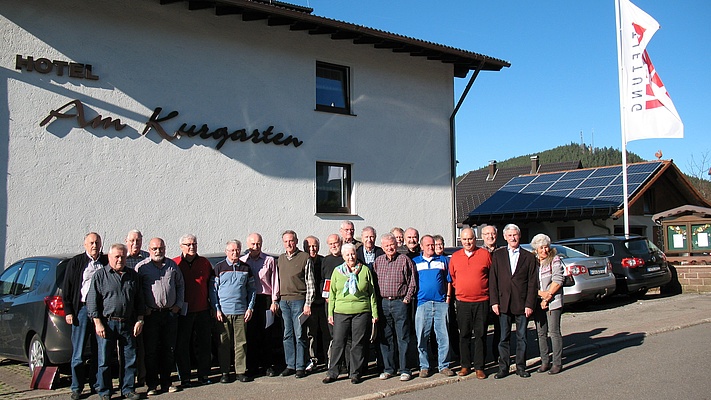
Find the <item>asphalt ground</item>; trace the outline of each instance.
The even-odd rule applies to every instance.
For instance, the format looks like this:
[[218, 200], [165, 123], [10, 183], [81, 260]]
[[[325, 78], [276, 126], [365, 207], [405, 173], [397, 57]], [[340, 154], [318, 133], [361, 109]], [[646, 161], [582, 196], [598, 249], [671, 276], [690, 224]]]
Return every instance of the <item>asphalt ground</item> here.
[[[643, 345], [646, 337], [711, 322], [711, 294], [684, 294], [666, 297], [651, 292], [640, 300], [625, 296], [617, 296], [587, 305], [567, 308], [562, 319], [562, 329], [564, 337], [564, 375], [566, 366], [577, 368], [585, 368], [586, 361], [596, 357], [604, 357], [606, 347], [631, 347]], [[373, 371], [360, 385], [353, 385], [343, 374], [337, 382], [327, 385], [321, 383], [326, 374], [321, 371], [302, 379], [291, 377], [260, 377], [249, 383], [212, 384], [169, 394], [162, 394], [154, 398], [191, 399], [206, 397], [253, 399], [332, 399], [336, 398], [377, 399], [458, 382], [464, 380], [476, 379], [473, 374], [466, 377], [447, 377], [437, 374], [425, 379], [419, 378], [416, 371], [409, 382], [400, 382], [396, 377], [381, 382]], [[58, 377], [52, 390], [29, 390], [31, 377], [26, 365], [4, 360], [0, 364], [0, 397], [10, 399], [67, 399], [69, 394], [69, 378], [65, 376]], [[533, 323], [529, 323], [527, 361], [530, 370], [535, 369], [540, 361], [537, 348]], [[493, 381], [496, 366], [489, 354], [486, 370], [489, 380]], [[142, 387], [136, 391], [145, 395], [146, 388]], [[213, 371], [213, 378], [219, 376], [216, 367]], [[504, 379], [520, 379], [514, 375]], [[534, 373], [531, 379], [538, 379]], [[120, 398], [116, 393], [112, 398]]]

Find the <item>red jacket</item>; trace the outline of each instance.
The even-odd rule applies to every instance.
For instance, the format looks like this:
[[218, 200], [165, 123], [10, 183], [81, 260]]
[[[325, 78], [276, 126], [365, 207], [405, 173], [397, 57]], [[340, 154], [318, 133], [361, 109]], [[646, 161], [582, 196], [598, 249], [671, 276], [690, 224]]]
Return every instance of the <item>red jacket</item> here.
[[208, 289], [210, 280], [214, 273], [212, 266], [208, 259], [197, 255], [190, 264], [182, 255], [172, 259], [179, 267], [183, 275], [184, 281], [184, 300], [187, 304], [187, 312], [194, 312], [204, 311], [209, 309], [209, 299]]

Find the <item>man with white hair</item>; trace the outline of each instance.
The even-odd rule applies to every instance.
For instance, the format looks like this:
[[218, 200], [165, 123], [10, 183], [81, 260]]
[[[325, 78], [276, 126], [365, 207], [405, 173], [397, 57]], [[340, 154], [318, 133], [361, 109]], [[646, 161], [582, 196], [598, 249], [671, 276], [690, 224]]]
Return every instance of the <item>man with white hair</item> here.
[[[411, 380], [410, 370], [406, 364], [408, 351], [411, 347], [411, 337], [410, 333], [411, 321], [411, 314], [409, 310], [409, 305], [416, 297], [416, 282], [413, 262], [410, 258], [397, 252], [395, 236], [389, 233], [381, 236], [381, 245], [385, 254], [376, 258], [373, 269], [377, 277], [377, 288], [381, 302], [382, 312], [378, 335], [384, 366], [384, 370], [380, 375], [379, 379], [383, 380], [388, 379], [394, 375], [397, 367], [401, 382]], [[399, 363], [395, 362], [396, 347]]]
[[241, 382], [247, 382], [251, 380], [246, 373], [246, 350], [248, 346], [245, 326], [250, 320], [253, 314], [255, 294], [254, 289], [254, 278], [249, 266], [239, 260], [241, 249], [241, 242], [235, 239], [227, 242], [225, 250], [226, 258], [217, 263], [214, 268], [215, 273], [214, 282], [210, 289], [211, 302], [218, 322], [219, 340], [218, 354], [221, 376], [220, 382], [224, 384], [229, 383], [229, 373], [232, 362], [232, 355], [234, 355], [234, 366], [237, 380]]
[[361, 247], [362, 243], [356, 239], [355, 240], [354, 233], [355, 231], [353, 222], [347, 220], [341, 221], [339, 232], [342, 238], [343, 245], [348, 243], [353, 244], [356, 248]]
[[129, 231], [125, 240], [126, 245], [127, 249], [126, 266], [127, 267], [135, 270], [135, 266], [140, 262], [149, 257], [149, 252], [142, 250], [142, 244], [143, 236], [140, 230], [134, 229]]
[[372, 269], [375, 259], [379, 256], [384, 254], [383, 249], [375, 245], [376, 237], [376, 230], [371, 226], [366, 226], [362, 231], [361, 238], [363, 242], [363, 245], [357, 249], [356, 254], [358, 261]]
[[98, 355], [97, 391], [101, 400], [109, 400], [112, 392], [111, 363], [113, 350], [118, 347], [122, 356], [123, 370], [119, 381], [120, 391], [124, 398], [131, 400], [137, 400], [141, 397], [136, 393], [134, 385], [136, 369], [135, 365], [136, 355], [135, 339], [142, 332], [145, 307], [138, 272], [125, 266], [127, 247], [122, 244], [113, 244], [108, 255], [108, 265], [95, 273], [92, 278], [92, 283], [87, 296], [86, 306], [89, 316], [93, 319], [98, 343]]
[[530, 373], [526, 371], [526, 331], [528, 319], [532, 314], [535, 306], [537, 293], [537, 278], [536, 261], [533, 254], [525, 250], [521, 251], [520, 246], [521, 231], [517, 225], [509, 224], [504, 227], [503, 233], [508, 245], [498, 249], [492, 253], [492, 264], [490, 269], [489, 284], [490, 303], [493, 311], [499, 318], [501, 329], [501, 339], [499, 343], [499, 370], [494, 379], [504, 378], [509, 374], [510, 360], [510, 344], [512, 324], [516, 322], [516, 374], [524, 378], [530, 377]]
[[[107, 257], [101, 253], [102, 243], [101, 238], [97, 232], [90, 232], [84, 236], [84, 252], [73, 257], [67, 264], [63, 285], [62, 298], [64, 304], [65, 318], [66, 323], [72, 325], [71, 338], [72, 347], [71, 370], [71, 400], [79, 399], [87, 378], [92, 388], [96, 373], [96, 360], [92, 360], [91, 364], [86, 365], [84, 359], [85, 341], [89, 340], [93, 355], [97, 353], [97, 344], [95, 335], [89, 333], [94, 331], [93, 319], [89, 318], [85, 304], [93, 275], [108, 263]], [[89, 368], [89, 373], [85, 370]]]
[[208, 376], [210, 371], [211, 351], [211, 330], [213, 321], [210, 314], [209, 295], [209, 285], [214, 273], [212, 266], [208, 259], [197, 254], [198, 241], [194, 234], [185, 234], [179, 240], [181, 255], [173, 259], [180, 269], [184, 280], [184, 298], [187, 306], [178, 318], [178, 331], [176, 345], [176, 362], [182, 388], [191, 387], [190, 377], [191, 373], [191, 355], [194, 355], [197, 365], [198, 384], [205, 384], [210, 383]]
[[[318, 286], [314, 292], [314, 300], [311, 306], [312, 313], [307, 320], [305, 326], [307, 330], [307, 334], [309, 349], [309, 361], [306, 367], [306, 372], [313, 372], [317, 367], [319, 363], [319, 355], [321, 355], [321, 359], [328, 367], [328, 350], [331, 339], [327, 317], [327, 310], [323, 296], [323, 292]], [[318, 284], [323, 281], [322, 272], [322, 264], [324, 257], [319, 254], [320, 246], [320, 240], [311, 234], [304, 239], [304, 251], [309, 253], [309, 257], [313, 263], [313, 268], [314, 282]]]

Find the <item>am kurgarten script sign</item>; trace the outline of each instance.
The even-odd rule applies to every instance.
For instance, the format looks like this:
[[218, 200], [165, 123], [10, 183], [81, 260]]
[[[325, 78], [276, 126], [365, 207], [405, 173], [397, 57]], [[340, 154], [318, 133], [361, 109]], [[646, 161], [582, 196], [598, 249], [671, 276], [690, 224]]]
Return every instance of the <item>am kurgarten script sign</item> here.
[[[171, 141], [182, 136], [193, 137], [197, 136], [204, 140], [211, 139], [218, 141], [215, 149], [219, 150], [228, 140], [234, 141], [270, 144], [287, 146], [291, 144], [295, 147], [299, 147], [304, 142], [291, 135], [285, 136], [282, 132], [275, 133], [273, 125], [264, 130], [255, 129], [249, 134], [245, 128], [230, 131], [226, 126], [214, 129], [209, 128], [207, 124], [202, 124], [199, 128], [195, 125], [184, 123], [176, 130], [171, 133], [163, 127], [164, 123], [175, 118], [179, 115], [178, 111], [171, 111], [161, 117], [162, 107], [157, 107], [146, 123], [142, 135], [147, 135], [151, 130], [155, 130], [162, 138]], [[86, 116], [84, 104], [79, 100], [73, 100], [51, 112], [39, 123], [42, 127], [49, 124], [58, 119], [75, 119], [78, 127], [83, 128], [90, 127], [94, 128], [121, 130], [127, 126], [117, 118], [98, 116], [90, 119]]]

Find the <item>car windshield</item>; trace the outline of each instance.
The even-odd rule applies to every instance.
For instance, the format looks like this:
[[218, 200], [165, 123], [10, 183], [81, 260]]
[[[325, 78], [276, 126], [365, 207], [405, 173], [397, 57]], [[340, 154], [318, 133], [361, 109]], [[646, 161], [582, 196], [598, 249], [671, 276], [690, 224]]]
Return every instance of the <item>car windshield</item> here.
[[648, 246], [647, 240], [643, 238], [635, 240], [630, 240], [625, 242], [625, 245], [631, 254], [638, 256], [647, 256], [650, 254], [650, 250]]
[[[585, 258], [589, 257], [589, 256], [581, 252], [571, 248], [565, 246], [553, 244], [549, 246], [556, 250], [557, 254], [562, 258]], [[520, 246], [530, 252], [534, 252], [530, 244], [524, 244]]]
[[565, 246], [559, 245], [551, 245], [552, 248], [556, 249], [558, 255], [559, 255], [563, 258], [585, 258], [589, 257], [589, 256], [581, 252], [571, 248]]

